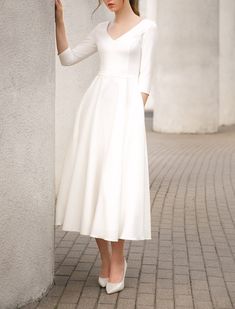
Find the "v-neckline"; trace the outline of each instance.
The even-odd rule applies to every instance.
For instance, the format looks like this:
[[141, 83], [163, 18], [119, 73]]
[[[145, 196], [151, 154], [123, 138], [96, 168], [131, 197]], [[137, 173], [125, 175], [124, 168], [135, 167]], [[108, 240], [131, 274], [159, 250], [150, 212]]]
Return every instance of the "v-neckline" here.
[[114, 38], [109, 34], [108, 29], [110, 22], [111, 21], [107, 21], [105, 25], [105, 31], [107, 35], [111, 40], [115, 42], [116, 41], [120, 39], [124, 36], [129, 33], [142, 23], [146, 18], [142, 18], [138, 23], [122, 34], [116, 38]]

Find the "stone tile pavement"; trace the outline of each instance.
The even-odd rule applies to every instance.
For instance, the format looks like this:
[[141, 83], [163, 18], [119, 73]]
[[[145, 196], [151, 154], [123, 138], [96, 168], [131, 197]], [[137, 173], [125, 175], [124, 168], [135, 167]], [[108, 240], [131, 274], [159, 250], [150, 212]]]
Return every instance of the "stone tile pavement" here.
[[105, 289], [98, 286], [97, 279], [100, 263], [100, 259], [97, 246], [94, 238], [73, 232], [63, 232], [58, 227], [56, 231], [55, 266], [55, 284], [41, 301], [24, 307], [28, 309], [38, 308], [79, 309], [184, 309], [228, 309], [235, 308], [235, 126], [221, 128], [219, 132], [214, 134], [162, 134], [151, 131], [151, 118], [147, 117], [146, 122], [149, 160], [152, 210], [152, 240], [142, 241], [125, 241], [125, 254], [127, 258], [128, 264], [124, 291], [110, 295], [106, 294]]

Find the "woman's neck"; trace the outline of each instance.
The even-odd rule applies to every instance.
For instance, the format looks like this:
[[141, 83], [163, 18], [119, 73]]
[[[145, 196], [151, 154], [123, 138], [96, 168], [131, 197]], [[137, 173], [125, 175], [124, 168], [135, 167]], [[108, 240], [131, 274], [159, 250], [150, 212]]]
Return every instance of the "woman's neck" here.
[[118, 10], [120, 11], [115, 12], [115, 17], [114, 22], [116, 23], [120, 23], [128, 21], [131, 23], [133, 22], [133, 23], [137, 21], [137, 20], [141, 18], [135, 14], [132, 9], [129, 3], [130, 2], [126, 2], [122, 9]]

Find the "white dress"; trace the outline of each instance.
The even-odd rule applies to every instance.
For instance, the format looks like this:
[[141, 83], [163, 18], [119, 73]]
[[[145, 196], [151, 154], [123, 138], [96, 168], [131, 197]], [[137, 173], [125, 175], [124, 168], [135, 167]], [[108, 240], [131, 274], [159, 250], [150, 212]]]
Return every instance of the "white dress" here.
[[100, 68], [84, 95], [77, 109], [72, 135], [67, 148], [58, 192], [56, 200], [56, 210], [55, 225], [62, 225], [62, 231], [77, 231], [81, 234], [113, 241], [120, 239], [138, 240], [151, 239], [151, 216], [148, 161], [144, 113], [144, 106], [141, 92], [150, 93], [156, 36], [156, 23], [150, 19], [144, 18], [128, 31], [114, 40], [107, 31], [108, 21], [102, 22], [95, 26], [91, 32], [74, 48], [69, 47], [58, 55], [62, 65], [68, 66], [76, 64], [98, 51], [100, 62]]

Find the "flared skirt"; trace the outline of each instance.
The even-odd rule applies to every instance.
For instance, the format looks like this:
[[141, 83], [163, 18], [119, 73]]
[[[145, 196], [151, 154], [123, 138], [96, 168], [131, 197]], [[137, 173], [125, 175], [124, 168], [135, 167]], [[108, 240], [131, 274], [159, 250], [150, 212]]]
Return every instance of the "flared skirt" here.
[[82, 234], [111, 241], [122, 239], [136, 240], [151, 239], [151, 219], [148, 160], [144, 114], [144, 106], [141, 94], [138, 89], [138, 79], [130, 77], [120, 77], [97, 74], [86, 91], [77, 109], [72, 133], [67, 148], [56, 198], [55, 225], [62, 225], [62, 231], [76, 231]]

